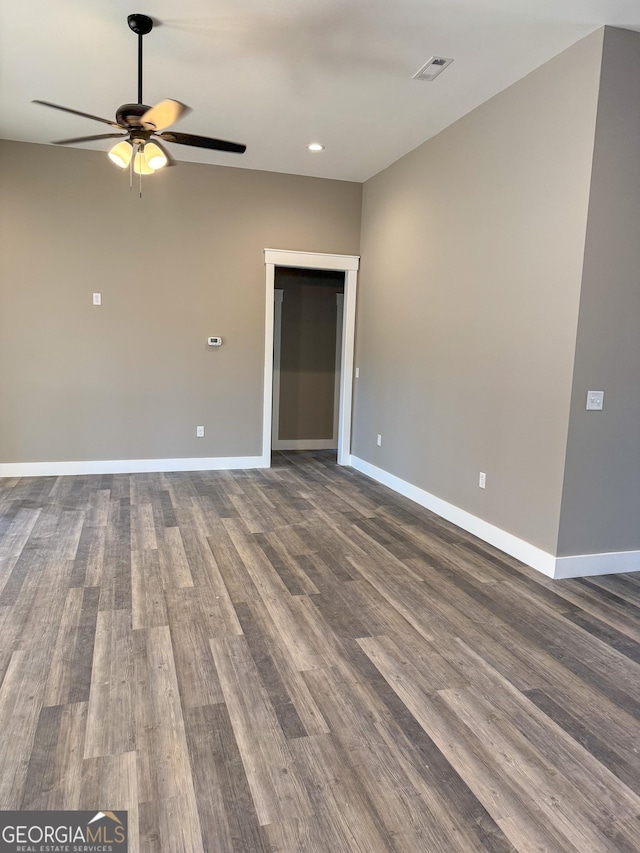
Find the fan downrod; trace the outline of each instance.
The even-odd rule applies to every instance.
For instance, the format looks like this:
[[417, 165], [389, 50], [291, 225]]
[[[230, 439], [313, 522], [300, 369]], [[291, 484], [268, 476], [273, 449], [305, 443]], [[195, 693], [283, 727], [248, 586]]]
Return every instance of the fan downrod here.
[[153, 19], [146, 15], [138, 13], [128, 15], [127, 21], [130, 29], [135, 33], [142, 36], [147, 34], [153, 29]]
[[145, 14], [135, 13], [127, 16], [127, 21], [130, 28], [138, 37], [138, 104], [143, 104], [142, 85], [143, 63], [143, 37], [151, 31], [153, 27], [153, 19]]

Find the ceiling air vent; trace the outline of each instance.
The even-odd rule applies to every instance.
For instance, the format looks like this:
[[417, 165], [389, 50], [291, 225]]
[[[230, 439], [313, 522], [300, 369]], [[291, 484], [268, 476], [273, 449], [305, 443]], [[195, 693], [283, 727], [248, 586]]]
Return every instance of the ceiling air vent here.
[[431, 57], [423, 67], [414, 75], [412, 79], [417, 79], [427, 81], [432, 81], [449, 65], [453, 62], [453, 59], [440, 57]]

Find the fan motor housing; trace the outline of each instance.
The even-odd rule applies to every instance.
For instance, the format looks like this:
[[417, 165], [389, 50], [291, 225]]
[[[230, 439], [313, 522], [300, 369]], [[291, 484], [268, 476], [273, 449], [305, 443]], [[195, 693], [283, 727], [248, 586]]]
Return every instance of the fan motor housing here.
[[142, 127], [141, 117], [151, 108], [143, 104], [124, 104], [117, 109], [116, 114], [116, 119], [117, 123], [123, 126], [131, 128]]

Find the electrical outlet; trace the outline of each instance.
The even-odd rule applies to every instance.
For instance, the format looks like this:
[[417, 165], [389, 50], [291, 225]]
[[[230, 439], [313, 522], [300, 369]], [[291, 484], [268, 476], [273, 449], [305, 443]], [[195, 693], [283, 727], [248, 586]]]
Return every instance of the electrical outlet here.
[[603, 405], [604, 391], [588, 391], [586, 409], [594, 411], [599, 411], [603, 409]]
[[196, 436], [199, 437], [204, 437], [205, 433], [205, 427], [203, 426], [197, 426], [196, 431]]
[[356, 379], [359, 378], [360, 372], [359, 367], [356, 367], [355, 370], [355, 377]]
[[379, 434], [378, 433], [376, 442], [377, 446], [381, 446], [382, 442], [382, 436]]
[[479, 477], [479, 487], [485, 490], [486, 486], [486, 476], [485, 472], [480, 472]]
[[101, 301], [101, 293], [93, 293], [93, 305], [95, 306], [99, 306], [102, 304]]

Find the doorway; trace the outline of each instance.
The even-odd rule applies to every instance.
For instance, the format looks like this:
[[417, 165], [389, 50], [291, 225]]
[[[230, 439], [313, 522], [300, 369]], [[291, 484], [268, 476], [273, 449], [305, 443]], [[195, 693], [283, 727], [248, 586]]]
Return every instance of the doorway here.
[[344, 272], [288, 267], [275, 267], [273, 400], [272, 423], [272, 450], [337, 450], [342, 326], [343, 320]]
[[336, 357], [340, 364], [336, 410], [337, 420], [337, 462], [342, 465], [350, 465], [354, 343], [355, 333], [355, 314], [357, 279], [359, 260], [357, 256], [334, 255], [266, 249], [265, 254], [266, 282], [265, 341], [262, 465], [270, 467], [273, 429], [274, 391], [274, 348], [276, 344], [274, 333], [274, 304], [276, 267], [295, 268], [302, 270], [332, 271], [344, 275], [344, 291], [341, 329], [337, 336]]

